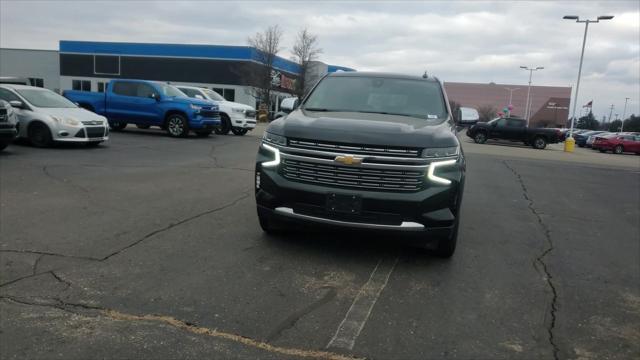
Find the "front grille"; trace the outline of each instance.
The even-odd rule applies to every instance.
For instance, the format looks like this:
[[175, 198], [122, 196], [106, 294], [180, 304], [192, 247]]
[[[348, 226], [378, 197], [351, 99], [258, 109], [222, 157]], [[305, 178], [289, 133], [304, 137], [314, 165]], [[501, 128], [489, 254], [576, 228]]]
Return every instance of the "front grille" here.
[[104, 125], [103, 121], [99, 120], [90, 120], [88, 121], [82, 121], [82, 124], [85, 125]]
[[420, 149], [393, 147], [367, 146], [368, 145], [351, 145], [336, 143], [324, 142], [320, 142], [313, 140], [291, 139], [289, 141], [289, 147], [308, 149], [322, 151], [329, 151], [350, 154], [357, 154], [377, 156], [402, 157], [417, 158], [420, 153]]
[[207, 118], [218, 118], [219, 116], [219, 110], [218, 106], [212, 106], [208, 107], [206, 106], [201, 108], [200, 113], [201, 116]]
[[6, 122], [8, 119], [7, 113], [8, 113], [6, 108], [0, 108], [0, 122]]
[[343, 187], [351, 187], [375, 190], [410, 191], [414, 191], [418, 190], [422, 187], [424, 174], [420, 171], [394, 170], [383, 170], [346, 166], [332, 165], [328, 165], [311, 162], [284, 159], [280, 170], [282, 175], [290, 180], [321, 184], [333, 185]]
[[100, 138], [104, 137], [105, 132], [105, 128], [103, 127], [87, 127], [86, 129], [87, 137], [90, 138]]
[[256, 111], [254, 110], [246, 110], [245, 113], [245, 117], [248, 118], [255, 118], [256, 115]]

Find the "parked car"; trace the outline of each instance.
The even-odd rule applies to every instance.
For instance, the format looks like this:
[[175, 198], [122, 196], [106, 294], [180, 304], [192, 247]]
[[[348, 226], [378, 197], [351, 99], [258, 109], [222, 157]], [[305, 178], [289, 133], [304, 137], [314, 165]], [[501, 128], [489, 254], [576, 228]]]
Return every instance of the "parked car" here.
[[442, 84], [434, 78], [363, 72], [338, 72], [325, 75], [298, 107], [285, 117], [275, 120], [268, 125], [258, 152], [255, 169], [257, 210], [261, 228], [268, 233], [287, 228], [293, 222], [304, 224], [396, 233], [414, 233], [423, 246], [432, 248], [438, 256], [449, 257], [454, 253], [458, 234], [460, 208], [465, 178], [465, 159], [455, 132], [455, 125]]
[[8, 102], [4, 100], [0, 100], [0, 151], [5, 149], [15, 138], [17, 134], [16, 126], [17, 122], [16, 113]]
[[612, 134], [608, 136], [596, 136], [593, 146], [601, 152], [611, 151], [616, 154], [621, 154], [625, 152], [630, 152], [640, 154], [640, 135], [622, 134]]
[[554, 129], [538, 128], [528, 128], [524, 119], [512, 117], [506, 117], [504, 118], [497, 118], [487, 122], [479, 122], [468, 129], [466, 134], [477, 143], [481, 144], [485, 143], [487, 139], [496, 139], [507, 140], [515, 142], [522, 142], [526, 145], [530, 145], [536, 149], [544, 149], [549, 143], [559, 143], [559, 131]]
[[580, 147], [585, 147], [589, 136], [593, 135], [597, 135], [606, 132], [604, 131], [592, 131], [594, 130], [590, 131], [583, 132], [579, 134], [574, 135], [574, 139], [576, 144]]
[[35, 147], [45, 147], [50, 146], [56, 142], [78, 142], [85, 143], [90, 146], [96, 146], [104, 141], [108, 140], [109, 131], [106, 118], [81, 108], [72, 102], [56, 93], [47, 89], [22, 85], [0, 84], [0, 99], [8, 101], [15, 112], [18, 120], [17, 130], [19, 138], [27, 138]]
[[112, 129], [118, 131], [123, 129], [130, 123], [144, 129], [154, 125], [166, 130], [171, 137], [186, 137], [191, 130], [199, 136], [209, 136], [215, 128], [221, 125], [220, 117], [217, 105], [210, 101], [190, 98], [175, 87], [171, 85], [159, 82], [139, 80], [111, 80], [107, 85], [104, 93], [83, 91], [64, 91], [63, 95], [80, 106], [107, 118]]
[[221, 126], [214, 130], [216, 134], [225, 135], [230, 131], [235, 135], [244, 135], [255, 128], [256, 124], [256, 112], [254, 108], [244, 104], [228, 101], [216, 92], [211, 89], [187, 86], [177, 85], [177, 88], [191, 98], [205, 99], [213, 102], [218, 105], [221, 119]]
[[585, 141], [585, 146], [589, 148], [591, 148], [593, 147], [593, 143], [597, 135], [598, 136], [604, 136], [611, 135], [614, 133], [606, 132], [607, 131], [597, 134], [593, 134], [589, 136], [588, 137], [586, 143]]

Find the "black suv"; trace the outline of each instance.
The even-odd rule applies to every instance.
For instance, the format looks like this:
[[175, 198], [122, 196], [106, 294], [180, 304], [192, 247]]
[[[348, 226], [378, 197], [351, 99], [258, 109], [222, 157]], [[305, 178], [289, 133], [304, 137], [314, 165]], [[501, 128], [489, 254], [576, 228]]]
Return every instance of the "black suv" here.
[[266, 233], [287, 227], [291, 222], [331, 226], [417, 234], [421, 244], [443, 257], [450, 257], [455, 250], [465, 175], [465, 159], [455, 132], [455, 125], [442, 84], [435, 78], [359, 72], [342, 72], [326, 75], [295, 110], [285, 117], [274, 121], [267, 128], [258, 152], [255, 171], [257, 208], [260, 224]]

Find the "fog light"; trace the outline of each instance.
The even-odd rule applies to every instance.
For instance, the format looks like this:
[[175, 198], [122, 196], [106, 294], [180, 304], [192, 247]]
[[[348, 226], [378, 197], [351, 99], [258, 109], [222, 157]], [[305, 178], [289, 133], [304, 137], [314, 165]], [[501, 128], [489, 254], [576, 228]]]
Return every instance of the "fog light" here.
[[255, 177], [255, 185], [256, 189], [260, 189], [260, 172], [256, 172]]
[[63, 130], [61, 131], [59, 131], [58, 135], [61, 136], [65, 136], [65, 137], [69, 135], [69, 133], [67, 131]]

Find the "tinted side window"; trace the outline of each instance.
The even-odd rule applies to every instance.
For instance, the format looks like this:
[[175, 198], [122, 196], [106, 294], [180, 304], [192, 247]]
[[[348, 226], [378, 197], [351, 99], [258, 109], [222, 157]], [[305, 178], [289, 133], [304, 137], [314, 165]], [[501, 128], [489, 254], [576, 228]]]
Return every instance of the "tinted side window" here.
[[512, 119], [508, 119], [507, 124], [508, 127], [523, 127], [525, 126], [525, 122], [522, 120]]
[[22, 101], [18, 96], [14, 94], [10, 91], [3, 88], [0, 88], [0, 99], [8, 102], [13, 101]]
[[497, 121], [497, 126], [500, 127], [505, 127], [507, 124], [507, 119], [501, 119]]
[[188, 96], [188, 97], [195, 98], [195, 95], [201, 95], [196, 90], [184, 88], [179, 88], [179, 90], [180, 90]]
[[123, 82], [118, 81], [113, 84], [113, 93], [120, 95], [127, 96], [136, 96], [136, 94], [137, 88], [135, 83]]
[[156, 93], [155, 89], [151, 86], [146, 84], [139, 83], [134, 85], [136, 85], [136, 94], [135, 96], [139, 97], [150, 98], [153, 93]]

